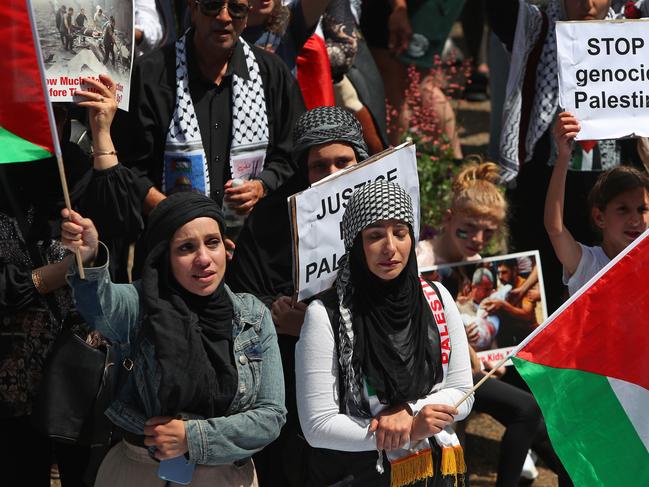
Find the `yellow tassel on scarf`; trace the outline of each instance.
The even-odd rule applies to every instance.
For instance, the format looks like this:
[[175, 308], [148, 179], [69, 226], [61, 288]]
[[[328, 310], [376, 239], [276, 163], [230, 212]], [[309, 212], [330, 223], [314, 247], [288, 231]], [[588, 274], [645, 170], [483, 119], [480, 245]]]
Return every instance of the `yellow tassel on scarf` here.
[[464, 474], [466, 473], [467, 469], [462, 448], [459, 444], [454, 446], [447, 446], [442, 448], [442, 453], [440, 469], [443, 476], [452, 476], [455, 478], [454, 483], [455, 487], [459, 487], [464, 484]]
[[453, 447], [455, 453], [456, 461], [457, 472], [463, 474], [467, 472], [467, 467], [465, 462], [463, 450], [460, 444]]
[[455, 450], [454, 447], [443, 447], [442, 452], [441, 463], [440, 468], [442, 475], [446, 476], [450, 475], [454, 475], [458, 473]]
[[391, 487], [401, 487], [433, 476], [433, 465], [431, 451], [430, 447], [419, 451], [414, 454], [390, 462], [391, 470]]

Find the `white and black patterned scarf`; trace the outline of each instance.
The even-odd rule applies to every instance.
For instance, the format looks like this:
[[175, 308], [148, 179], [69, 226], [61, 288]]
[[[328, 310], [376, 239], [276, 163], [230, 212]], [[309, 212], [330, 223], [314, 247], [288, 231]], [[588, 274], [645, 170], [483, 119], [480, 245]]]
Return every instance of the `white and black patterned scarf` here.
[[[230, 165], [234, 156], [266, 149], [269, 141], [267, 110], [263, 85], [258, 64], [250, 46], [240, 37], [249, 73], [249, 80], [247, 80], [233, 73], [232, 88], [232, 135], [230, 151]], [[210, 196], [210, 186], [208, 165], [203, 146], [198, 121], [190, 94], [186, 50], [187, 32], [175, 42], [176, 54], [176, 104], [167, 134], [166, 147], [175, 152], [179, 150], [197, 148], [202, 151], [204, 187], [206, 195]], [[167, 164], [163, 173], [163, 188], [166, 188]]]
[[[543, 14], [537, 6], [528, 4], [525, 0], [519, 0], [519, 9], [503, 112], [503, 122], [500, 142], [501, 166], [502, 164], [501, 178], [505, 183], [514, 180], [518, 174], [520, 163], [519, 147], [521, 134], [524, 138], [525, 162], [529, 161], [532, 157], [535, 145], [554, 121], [558, 108], [558, 67], [556, 45], [555, 22], [565, 18], [561, 0], [552, 0], [545, 13], [547, 17], [547, 33], [544, 40], [539, 39], [543, 29]], [[521, 115], [523, 100], [523, 85], [530, 55], [539, 42], [543, 42], [536, 72], [536, 79], [529, 123], [526, 133], [520, 134]], [[610, 8], [607, 18], [615, 18], [614, 11]]]

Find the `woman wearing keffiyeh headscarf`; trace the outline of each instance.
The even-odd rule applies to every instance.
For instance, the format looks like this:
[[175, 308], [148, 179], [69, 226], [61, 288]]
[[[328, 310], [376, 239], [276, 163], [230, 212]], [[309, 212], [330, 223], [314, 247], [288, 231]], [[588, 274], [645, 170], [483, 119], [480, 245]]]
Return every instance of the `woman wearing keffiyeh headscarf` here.
[[299, 452], [303, 450], [302, 445], [294, 443], [298, 440], [297, 414], [295, 400], [294, 350], [303, 320], [306, 307], [303, 303], [293, 303], [291, 297], [294, 292], [292, 276], [291, 230], [286, 197], [308, 188], [310, 184], [367, 158], [367, 151], [360, 124], [352, 114], [340, 107], [319, 107], [303, 114], [297, 122], [294, 131], [294, 160], [299, 170], [286, 184], [260, 202], [248, 219], [239, 237], [233, 260], [225, 279], [234, 291], [253, 293], [272, 309], [272, 316], [277, 330], [285, 377], [287, 405], [287, 424], [283, 429], [279, 439], [254, 457], [261, 485], [302, 485], [300, 479], [292, 477], [299, 473]]
[[[258, 485], [251, 456], [277, 437], [285, 418], [283, 379], [275, 329], [268, 310], [252, 295], [232, 293], [224, 282], [226, 261], [223, 237], [225, 230], [224, 219], [219, 205], [204, 195], [186, 192], [174, 194], [163, 200], [150, 215], [143, 241], [146, 252], [141, 281], [130, 284], [113, 284], [108, 276], [106, 247], [100, 244], [92, 221], [73, 211], [62, 225], [62, 241], [68, 248], [80, 250], [86, 270], [86, 280], [80, 280], [75, 268], [68, 276], [79, 310], [90, 328], [98, 330], [121, 349], [131, 366], [131, 372], [105, 414], [122, 433], [124, 440], [111, 449], [100, 467], [95, 486], [151, 487], [167, 485], [167, 480], [202, 486], [212, 485], [253, 487]], [[158, 463], [173, 459], [183, 464], [170, 474], [160, 477], [168, 464]]]
[[472, 396], [456, 410], [454, 406], [472, 386], [466, 335], [454, 300], [442, 285], [420, 280], [414, 249], [412, 202], [409, 195], [397, 184], [379, 181], [364, 186], [350, 197], [342, 222], [346, 253], [342, 258], [334, 287], [309, 305], [296, 351], [296, 370], [298, 409], [304, 436], [314, 449], [310, 460], [308, 485], [328, 485], [349, 478], [352, 485], [416, 485], [443, 486], [462, 485], [466, 470], [461, 447], [448, 425], [467, 416], [473, 401]]

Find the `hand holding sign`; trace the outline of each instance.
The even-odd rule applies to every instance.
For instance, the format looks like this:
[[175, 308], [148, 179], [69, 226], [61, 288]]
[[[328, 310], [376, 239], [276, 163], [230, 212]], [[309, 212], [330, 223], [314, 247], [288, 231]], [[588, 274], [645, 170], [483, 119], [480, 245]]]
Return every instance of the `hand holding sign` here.
[[554, 137], [558, 150], [558, 157], [567, 162], [570, 158], [572, 150], [572, 143], [580, 129], [579, 123], [573, 115], [567, 112], [562, 112], [559, 115], [554, 128]]

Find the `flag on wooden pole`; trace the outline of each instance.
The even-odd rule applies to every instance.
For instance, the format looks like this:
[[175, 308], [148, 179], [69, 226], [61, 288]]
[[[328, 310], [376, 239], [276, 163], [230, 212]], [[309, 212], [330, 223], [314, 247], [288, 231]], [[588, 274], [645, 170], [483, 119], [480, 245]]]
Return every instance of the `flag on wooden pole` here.
[[518, 371], [528, 384], [543, 413], [553, 446], [575, 485], [593, 487], [649, 486], [649, 231], [647, 231], [613, 260], [518, 347], [512, 359]]

